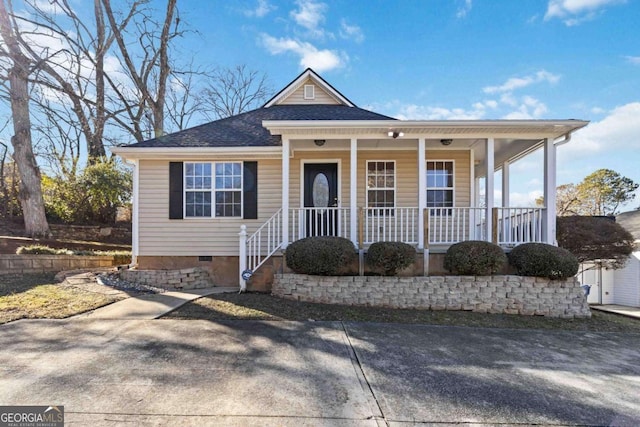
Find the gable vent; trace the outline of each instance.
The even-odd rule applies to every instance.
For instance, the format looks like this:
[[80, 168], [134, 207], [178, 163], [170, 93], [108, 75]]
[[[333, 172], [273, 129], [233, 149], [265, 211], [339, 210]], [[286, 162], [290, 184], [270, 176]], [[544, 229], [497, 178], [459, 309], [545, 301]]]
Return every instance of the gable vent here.
[[311, 100], [315, 99], [315, 86], [313, 85], [304, 85], [304, 99]]

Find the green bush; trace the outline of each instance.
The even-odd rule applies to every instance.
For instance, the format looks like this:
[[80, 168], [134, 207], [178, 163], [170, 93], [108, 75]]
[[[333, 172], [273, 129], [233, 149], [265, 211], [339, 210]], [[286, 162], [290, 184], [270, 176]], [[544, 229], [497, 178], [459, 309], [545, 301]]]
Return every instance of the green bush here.
[[66, 223], [83, 224], [111, 224], [115, 222], [118, 207], [126, 205], [131, 197], [132, 185], [131, 173], [120, 168], [115, 162], [101, 162], [87, 166], [79, 175], [67, 177], [56, 177], [42, 176], [43, 195], [46, 213], [50, 219]]
[[490, 275], [500, 271], [507, 262], [507, 257], [501, 247], [492, 243], [483, 241], [465, 241], [450, 246], [445, 255], [444, 260], [444, 268], [453, 273], [463, 275]]
[[411, 265], [415, 260], [416, 251], [413, 246], [402, 242], [376, 242], [370, 246], [366, 254], [366, 263], [374, 269], [379, 271], [386, 276], [392, 276], [397, 274], [397, 272]]
[[341, 237], [325, 236], [319, 237], [310, 237], [302, 239], [292, 243], [286, 248], [285, 255], [287, 266], [297, 273], [304, 274], [328, 276], [345, 274], [350, 266], [357, 258], [354, 246], [350, 240]]
[[509, 254], [509, 259], [510, 263], [517, 271], [518, 275], [526, 276], [545, 277], [553, 280], [564, 279], [577, 275], [579, 267], [579, 263], [576, 257], [567, 250], [551, 245], [540, 243], [527, 243], [515, 247]]

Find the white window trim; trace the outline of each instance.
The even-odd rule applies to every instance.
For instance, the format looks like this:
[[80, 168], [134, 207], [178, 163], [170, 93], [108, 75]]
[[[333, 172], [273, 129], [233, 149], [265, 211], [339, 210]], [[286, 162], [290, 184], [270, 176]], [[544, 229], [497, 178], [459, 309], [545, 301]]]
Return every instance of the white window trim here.
[[[366, 160], [365, 169], [365, 175], [364, 179], [365, 185], [365, 205], [367, 209], [393, 209], [397, 208], [397, 164], [396, 160]], [[375, 163], [381, 162], [386, 163], [390, 162], [394, 164], [394, 185], [393, 189], [389, 187], [377, 188], [369, 188], [368, 183], [368, 167], [369, 163]], [[369, 190], [376, 191], [378, 190], [383, 191], [393, 190], [394, 194], [393, 207], [389, 207], [369, 208], [368, 197]]]
[[[207, 220], [211, 219], [226, 220], [235, 220], [244, 218], [244, 166], [242, 161], [225, 161], [215, 162], [193, 161], [183, 161], [183, 219], [192, 220]], [[227, 163], [236, 163], [240, 164], [240, 172], [241, 186], [239, 190], [231, 189], [226, 189], [216, 190], [215, 183], [215, 170], [216, 164], [224, 164]], [[241, 211], [240, 216], [215, 216], [215, 195], [216, 191], [240, 191], [241, 195], [240, 204]], [[211, 164], [211, 189], [186, 189], [186, 164]], [[202, 192], [208, 190], [211, 194], [211, 216], [187, 216], [186, 211], [186, 196], [187, 192]]]
[[[303, 88], [303, 99], [308, 100], [314, 100], [315, 98], [315, 85], [311, 84], [305, 84]], [[310, 96], [307, 96], [307, 90], [310, 89]]]
[[[425, 174], [429, 174], [428, 173], [428, 164], [437, 162], [444, 163], [452, 163], [452, 175], [453, 181], [451, 187], [429, 187], [427, 182], [425, 197], [425, 201], [427, 209], [436, 208], [445, 209], [450, 207], [438, 207], [428, 206], [428, 199], [427, 195], [429, 190], [452, 190], [452, 205], [450, 208], [456, 208], [456, 167], [455, 160], [451, 159], [427, 159], [425, 165]], [[427, 175], [423, 179], [427, 180]]]

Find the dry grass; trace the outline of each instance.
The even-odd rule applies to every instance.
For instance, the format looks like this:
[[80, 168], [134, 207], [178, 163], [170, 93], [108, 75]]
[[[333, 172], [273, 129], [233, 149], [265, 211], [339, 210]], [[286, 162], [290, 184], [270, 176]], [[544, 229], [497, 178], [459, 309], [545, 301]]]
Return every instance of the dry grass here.
[[62, 287], [53, 283], [53, 275], [43, 274], [37, 275], [7, 276], [0, 276], [0, 324], [24, 318], [64, 318], [100, 307], [116, 301], [116, 298], [75, 288]]
[[239, 320], [356, 321], [466, 326], [475, 327], [545, 329], [609, 332], [621, 332], [640, 333], [640, 320], [632, 319], [618, 315], [594, 311], [592, 319], [556, 319], [537, 316], [527, 316], [477, 313], [460, 311], [437, 311], [345, 306], [308, 303], [280, 299], [267, 294], [247, 293], [245, 294], [222, 294], [201, 298], [170, 313], [165, 317], [176, 319]]

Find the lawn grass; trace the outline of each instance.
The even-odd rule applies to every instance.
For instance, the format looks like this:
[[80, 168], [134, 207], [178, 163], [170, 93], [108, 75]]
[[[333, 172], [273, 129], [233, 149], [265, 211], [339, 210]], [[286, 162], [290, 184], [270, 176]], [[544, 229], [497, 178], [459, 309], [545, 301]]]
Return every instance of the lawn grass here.
[[63, 287], [53, 283], [53, 274], [26, 274], [24, 275], [0, 276], [0, 324], [24, 318], [64, 318], [103, 306], [117, 300], [116, 298], [98, 293], [85, 291], [77, 288]]
[[165, 318], [180, 319], [237, 320], [354, 321], [401, 323], [415, 323], [437, 325], [501, 328], [549, 329], [604, 332], [621, 332], [640, 333], [640, 320], [612, 314], [594, 311], [591, 319], [560, 319], [531, 316], [477, 313], [462, 311], [438, 311], [345, 306], [299, 302], [277, 298], [267, 294], [254, 293], [234, 294], [220, 294], [201, 298], [187, 304], [168, 314]]

